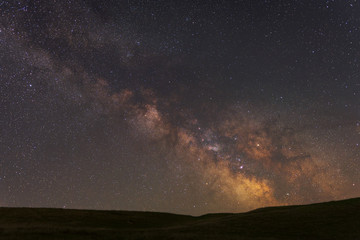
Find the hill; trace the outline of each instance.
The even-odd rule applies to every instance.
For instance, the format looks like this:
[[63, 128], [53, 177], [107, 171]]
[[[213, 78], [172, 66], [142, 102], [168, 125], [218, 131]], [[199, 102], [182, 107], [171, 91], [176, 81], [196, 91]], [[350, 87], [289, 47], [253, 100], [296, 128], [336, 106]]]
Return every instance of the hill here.
[[113, 211], [77, 210], [29, 208], [0, 208], [0, 239], [4, 240], [13, 239], [33, 240], [52, 239], [127, 239], [131, 240], [140, 239], [218, 239], [337, 239], [360, 239], [360, 198], [308, 205], [263, 208], [245, 213], [231, 214], [209, 214], [197, 217], [164, 213], [146, 212]]

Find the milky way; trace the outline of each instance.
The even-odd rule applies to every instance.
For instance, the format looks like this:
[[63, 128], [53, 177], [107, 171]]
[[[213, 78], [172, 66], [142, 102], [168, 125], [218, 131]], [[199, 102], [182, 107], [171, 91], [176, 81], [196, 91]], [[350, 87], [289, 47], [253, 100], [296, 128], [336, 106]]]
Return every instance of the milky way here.
[[0, 173], [0, 206], [42, 207], [160, 211], [198, 215], [210, 212], [241, 212], [264, 206], [300, 204], [356, 197], [360, 195], [360, 91], [360, 4], [356, 1], [212, 1], [110, 1], [54, 1], [0, 1], [0, 94], [1, 98]]

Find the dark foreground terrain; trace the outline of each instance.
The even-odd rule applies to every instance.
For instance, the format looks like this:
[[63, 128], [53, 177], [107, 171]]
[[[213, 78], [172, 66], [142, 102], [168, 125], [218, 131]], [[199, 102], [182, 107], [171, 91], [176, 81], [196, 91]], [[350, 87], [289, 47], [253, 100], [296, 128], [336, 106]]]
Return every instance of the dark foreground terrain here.
[[196, 217], [163, 213], [141, 212], [76, 210], [17, 208], [0, 208], [0, 240], [15, 239], [31, 240], [52, 239], [173, 239], [295, 239], [360, 239], [360, 198], [348, 200], [300, 206], [274, 207], [259, 209], [250, 212], [237, 214], [212, 214]]

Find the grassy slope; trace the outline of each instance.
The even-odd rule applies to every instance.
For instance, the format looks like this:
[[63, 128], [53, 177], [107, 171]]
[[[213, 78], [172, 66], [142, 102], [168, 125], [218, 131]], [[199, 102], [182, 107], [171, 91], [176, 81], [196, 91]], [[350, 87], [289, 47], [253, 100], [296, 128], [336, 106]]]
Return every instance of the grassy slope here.
[[223, 239], [349, 239], [360, 239], [360, 198], [348, 200], [308, 205], [264, 208], [245, 213], [235, 214], [212, 214], [196, 217], [162, 213], [140, 212], [110, 211], [68, 210], [58, 209], [5, 208], [0, 208], [0, 239], [85, 239]]

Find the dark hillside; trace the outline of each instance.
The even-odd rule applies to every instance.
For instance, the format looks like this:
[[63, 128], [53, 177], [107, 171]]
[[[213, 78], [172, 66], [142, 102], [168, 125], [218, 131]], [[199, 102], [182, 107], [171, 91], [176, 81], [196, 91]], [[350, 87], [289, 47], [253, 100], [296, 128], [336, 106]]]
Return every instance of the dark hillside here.
[[347, 200], [307, 205], [262, 208], [245, 213], [235, 214], [210, 214], [196, 217], [163, 213], [143, 212], [75, 210], [53, 209], [9, 208], [0, 208], [0, 239], [80, 239], [358, 239], [360, 239], [360, 198]]

